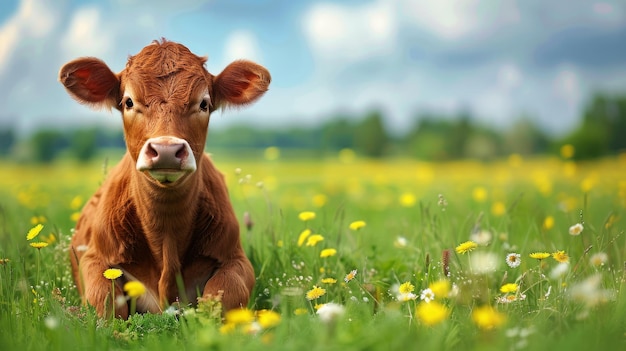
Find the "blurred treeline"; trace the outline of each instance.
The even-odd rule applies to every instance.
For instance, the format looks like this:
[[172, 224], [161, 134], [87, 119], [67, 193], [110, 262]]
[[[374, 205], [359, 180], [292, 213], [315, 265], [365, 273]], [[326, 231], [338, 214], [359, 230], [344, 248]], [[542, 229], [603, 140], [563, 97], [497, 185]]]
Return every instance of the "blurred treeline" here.
[[[340, 150], [348, 148], [362, 156], [375, 158], [393, 156], [411, 157], [432, 161], [442, 161], [465, 158], [489, 160], [514, 154], [529, 155], [557, 153], [562, 145], [571, 144], [575, 150], [574, 159], [591, 159], [626, 151], [626, 96], [602, 94], [597, 94], [585, 107], [579, 126], [568, 135], [556, 137], [548, 135], [529, 119], [518, 118], [508, 130], [497, 130], [490, 126], [478, 125], [468, 112], [450, 116], [433, 114], [417, 116], [415, 125], [402, 135], [392, 135], [385, 127], [385, 116], [377, 111], [371, 111], [363, 116], [335, 116], [318, 127], [294, 127], [280, 130], [260, 129], [245, 125], [210, 131], [207, 144], [207, 150], [223, 149], [235, 152], [276, 146], [281, 149], [308, 150], [308, 154], [320, 156], [335, 154]], [[50, 162], [59, 157], [68, 155], [80, 161], [87, 161], [94, 157], [97, 151], [104, 148], [121, 148], [125, 147], [122, 130], [107, 130], [99, 128], [83, 129], [42, 129], [20, 140], [11, 129], [0, 130], [0, 151], [3, 156], [26, 162]]]

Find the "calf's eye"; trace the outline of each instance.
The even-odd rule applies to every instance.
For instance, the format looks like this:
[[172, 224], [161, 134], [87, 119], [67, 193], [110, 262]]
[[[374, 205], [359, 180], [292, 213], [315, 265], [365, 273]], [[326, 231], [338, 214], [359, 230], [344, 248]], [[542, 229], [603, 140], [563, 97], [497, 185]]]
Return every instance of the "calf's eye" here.
[[200, 104], [200, 109], [202, 112], [206, 112], [208, 109], [208, 103], [206, 99], [204, 101], [203, 99], [201, 103]]
[[130, 97], [126, 99], [125, 103], [125, 107], [128, 109], [132, 108], [134, 105], [134, 104], [131, 98]]

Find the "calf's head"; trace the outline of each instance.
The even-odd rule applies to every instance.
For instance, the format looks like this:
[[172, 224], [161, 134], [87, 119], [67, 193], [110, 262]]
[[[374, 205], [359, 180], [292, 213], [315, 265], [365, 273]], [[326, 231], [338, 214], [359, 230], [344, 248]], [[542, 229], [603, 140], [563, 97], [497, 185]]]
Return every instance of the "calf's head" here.
[[59, 79], [71, 96], [81, 103], [87, 104], [95, 108], [114, 108], [121, 111], [127, 148], [136, 165], [136, 169], [156, 184], [167, 187], [179, 184], [197, 169], [204, 149], [210, 113], [219, 108], [249, 104], [259, 98], [268, 88], [271, 79], [268, 71], [260, 65], [247, 61], [235, 61], [225, 68], [223, 72], [215, 77], [205, 69], [206, 58], [197, 56], [180, 44], [164, 40], [153, 42], [136, 55], [130, 57], [124, 70], [115, 75], [104, 62], [96, 58], [79, 58], [64, 65], [60, 70]]

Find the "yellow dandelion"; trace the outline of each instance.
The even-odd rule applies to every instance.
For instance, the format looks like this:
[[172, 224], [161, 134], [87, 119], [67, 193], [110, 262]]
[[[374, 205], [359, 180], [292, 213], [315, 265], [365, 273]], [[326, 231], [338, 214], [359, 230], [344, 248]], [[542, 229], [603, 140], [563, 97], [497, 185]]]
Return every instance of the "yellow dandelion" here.
[[549, 230], [553, 228], [555, 223], [554, 218], [553, 216], [547, 216], [544, 220], [542, 226], [544, 230]]
[[138, 281], [130, 281], [126, 283], [125, 283], [123, 288], [129, 297], [134, 298], [141, 297], [139, 296], [143, 295], [146, 291], [145, 285]]
[[400, 197], [399, 201], [401, 206], [406, 207], [412, 207], [416, 204], [417, 200], [416, 196], [414, 194], [410, 193], [406, 192], [408, 193], [403, 193]]
[[324, 194], [317, 194], [313, 196], [312, 201], [313, 205], [318, 208], [320, 208], [324, 206], [327, 202], [328, 201], [328, 197]]
[[503, 202], [499, 201], [497, 201], [493, 203], [491, 209], [491, 213], [495, 216], [499, 217], [504, 215], [506, 212], [506, 206]]
[[323, 258], [330, 257], [336, 255], [337, 251], [338, 250], [331, 248], [327, 248], [329, 249], [325, 249], [320, 252], [320, 257]]
[[30, 221], [32, 225], [42, 224], [47, 222], [47, 218], [44, 216], [35, 216], [31, 217]]
[[276, 244], [277, 247], [281, 248], [285, 245], [284, 244], [283, 240], [278, 240]]
[[399, 286], [399, 290], [398, 288], [400, 294], [407, 294], [413, 292], [415, 287], [410, 283], [412, 282], [404, 282]]
[[326, 290], [323, 288], [317, 286], [313, 286], [313, 288], [306, 293], [306, 296], [307, 300], [313, 300], [317, 299], [322, 296], [326, 293]]
[[513, 283], [508, 283], [501, 286], [500, 291], [503, 293], [516, 293], [519, 287], [517, 284]]
[[322, 235], [318, 234], [313, 234], [307, 238], [306, 246], [314, 246], [318, 243], [324, 240], [324, 238]]
[[344, 281], [347, 283], [354, 279], [355, 278], [357, 274], [357, 270], [355, 269], [354, 269], [345, 276]]
[[43, 225], [41, 224], [42, 223], [38, 224], [29, 230], [26, 237], [27, 240], [31, 240], [38, 236], [42, 229], [43, 229]]
[[72, 222], [77, 222], [79, 219], [81, 215], [81, 213], [79, 212], [75, 212], [70, 215], [70, 220], [74, 221]]
[[279, 324], [281, 320], [280, 314], [274, 311], [264, 309], [266, 310], [261, 310], [257, 311], [257, 321], [262, 328], [265, 329], [271, 328]]
[[431, 301], [427, 303], [422, 301], [417, 307], [416, 310], [416, 314], [420, 321], [426, 325], [433, 326], [442, 322], [446, 320], [450, 314], [449, 309], [444, 305], [436, 301]]
[[565, 144], [560, 148], [560, 152], [561, 156], [565, 159], [569, 159], [573, 157], [575, 153], [575, 148], [573, 145], [569, 144]]
[[74, 210], [78, 210], [81, 208], [83, 201], [82, 197], [79, 195], [77, 195], [71, 200], [70, 205], [70, 209]]
[[359, 220], [360, 221], [355, 221], [351, 223], [350, 222], [349, 228], [354, 231], [356, 231], [366, 226], [366, 222]]
[[233, 323], [224, 323], [224, 324], [220, 326], [219, 331], [221, 334], [226, 335], [230, 334], [235, 331], [236, 325]]
[[536, 253], [532, 253], [528, 256], [531, 258], [538, 259], [538, 260], [542, 260], [551, 256], [550, 253], [544, 252], [534, 252]]
[[499, 312], [489, 305], [484, 305], [486, 306], [476, 307], [472, 312], [472, 319], [475, 324], [481, 329], [488, 330], [493, 329], [503, 324], [506, 320], [505, 315]]
[[464, 254], [471, 251], [477, 247], [477, 243], [476, 243], [472, 241], [467, 241], [457, 246], [455, 250], [456, 250], [456, 252], [460, 254]]
[[327, 284], [334, 284], [338, 281], [336, 279], [332, 278], [325, 278], [321, 280], [322, 283]]
[[244, 308], [238, 308], [232, 309], [227, 311], [224, 316], [227, 324], [239, 325], [252, 323], [254, 320], [254, 314], [251, 310]]
[[269, 161], [273, 161], [278, 159], [280, 156], [280, 150], [279, 148], [274, 146], [269, 146], [271, 147], [267, 147], [264, 151], [264, 158]]
[[569, 258], [568, 254], [564, 251], [557, 251], [553, 253], [552, 254], [552, 258], [556, 260], [557, 262], [561, 263], [565, 263], [569, 262]]
[[434, 294], [436, 299], [437, 298], [444, 298], [448, 296], [450, 292], [451, 288], [451, 285], [449, 280], [445, 279], [442, 279], [437, 281], [430, 284], [429, 287]]
[[306, 230], [302, 231], [300, 235], [299, 234], [298, 243], [297, 241], [298, 246], [302, 246], [307, 238], [311, 235], [312, 231], [309, 229], [304, 229]]
[[34, 248], [39, 249], [47, 247], [49, 244], [46, 242], [32, 242], [34, 243], [30, 243], [30, 246]]
[[297, 315], [303, 315], [308, 314], [308, 310], [305, 308], [298, 308], [294, 310], [294, 314]]
[[475, 187], [472, 192], [472, 198], [477, 202], [484, 202], [487, 198], [487, 190], [483, 187], [482, 187], [478, 186], [480, 187]]
[[119, 278], [123, 274], [122, 270], [114, 268], [109, 268], [111, 269], [108, 269], [103, 272], [103, 276], [107, 279], [112, 280]]
[[309, 221], [316, 218], [316, 216], [315, 212], [309, 211], [303, 211], [305, 212], [301, 212], [298, 216], [301, 221]]

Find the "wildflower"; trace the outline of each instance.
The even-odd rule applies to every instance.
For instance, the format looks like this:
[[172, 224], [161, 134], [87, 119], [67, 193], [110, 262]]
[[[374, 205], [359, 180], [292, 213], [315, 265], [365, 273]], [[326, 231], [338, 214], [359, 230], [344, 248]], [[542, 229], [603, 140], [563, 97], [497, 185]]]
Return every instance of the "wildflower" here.
[[518, 267], [521, 263], [521, 255], [517, 253], [509, 253], [506, 257], [506, 262], [509, 267], [514, 268]]
[[570, 297], [574, 300], [583, 302], [588, 307], [592, 307], [612, 299], [615, 298], [615, 292], [611, 290], [602, 289], [602, 274], [594, 274], [581, 282], [572, 286], [570, 290]]
[[316, 313], [323, 322], [328, 323], [335, 321], [336, 319], [340, 317], [344, 314], [345, 310], [344, 306], [339, 304], [330, 302], [323, 305], [318, 309]]
[[79, 219], [81, 215], [81, 212], [73, 212], [70, 216], [70, 220], [74, 221], [72, 222], [77, 222]]
[[235, 330], [236, 326], [234, 323], [224, 323], [221, 327], [220, 325], [219, 331], [221, 334], [226, 335], [231, 333]]
[[310, 220], [315, 219], [316, 215], [315, 212], [309, 211], [303, 211], [305, 212], [301, 212], [298, 217], [301, 221], [305, 221], [305, 222]]
[[325, 278], [321, 280], [322, 283], [327, 284], [334, 284], [338, 281], [336, 279], [332, 278]]
[[501, 296], [496, 298], [496, 302], [502, 304], [506, 304], [517, 301], [523, 301], [527, 298], [525, 294], [514, 295], [508, 294], [507, 295]]
[[581, 223], [577, 223], [569, 228], [569, 234], [575, 236], [580, 235], [582, 232], [584, 228], [582, 224]]
[[417, 306], [416, 310], [416, 314], [420, 321], [426, 325], [431, 326], [438, 324], [442, 322], [447, 319], [450, 314], [450, 312], [446, 306], [438, 302], [434, 301], [429, 303], [421, 303]]
[[394, 247], [399, 248], [403, 248], [407, 246], [408, 242], [406, 238], [401, 236], [398, 236], [394, 242]]
[[417, 298], [417, 295], [411, 292], [407, 293], [399, 293], [396, 297], [398, 301], [403, 302], [414, 300]]
[[312, 201], [313, 205], [318, 208], [320, 208], [324, 206], [327, 202], [328, 201], [328, 197], [324, 194], [317, 194], [313, 196]]
[[336, 249], [330, 248], [329, 249], [325, 249], [320, 252], [320, 257], [323, 258], [330, 257], [336, 255], [337, 251]]
[[306, 293], [306, 296], [307, 300], [313, 300], [317, 299], [322, 296], [326, 293], [326, 290], [322, 288], [317, 286], [313, 286], [313, 288]]
[[564, 252], [566, 251], [557, 251], [553, 253], [552, 252], [552, 256], [557, 262], [561, 263], [565, 263], [569, 262], [569, 257], [567, 253]]
[[475, 202], [483, 202], [486, 200], [487, 196], [487, 190], [483, 187], [475, 187], [472, 192], [472, 196]]
[[414, 286], [409, 282], [405, 282], [400, 285], [398, 290], [400, 294], [406, 294], [410, 293], [414, 291]]
[[252, 323], [254, 320], [254, 315], [252, 311], [248, 309], [244, 308], [239, 308], [235, 309], [228, 310], [225, 314], [225, 319], [227, 324], [239, 325]]
[[436, 298], [441, 298], [446, 297], [449, 295], [451, 287], [450, 281], [446, 279], [441, 279], [441, 280], [434, 282], [429, 285], [429, 288], [433, 293]]
[[298, 308], [294, 310], [294, 314], [297, 315], [303, 315], [308, 313], [308, 310], [305, 308]]
[[471, 241], [467, 241], [457, 246], [455, 250], [456, 250], [456, 252], [460, 254], [464, 254], [471, 251], [477, 247], [477, 245], [475, 242]]
[[6, 258], [0, 258], [0, 265], [4, 265], [10, 262], [10, 259]]
[[350, 222], [349, 228], [354, 231], [360, 230], [362, 228], [366, 226], [366, 222], [359, 220], [360, 221], [355, 221], [351, 223]]
[[503, 202], [499, 201], [497, 201], [492, 205], [491, 210], [492, 214], [495, 216], [499, 217], [505, 214], [506, 212], [506, 206]]
[[509, 283], [507, 284], [503, 284], [505, 285], [501, 286], [500, 291], [503, 293], [516, 293], [519, 287], [517, 284], [513, 283]]
[[569, 159], [573, 157], [575, 152], [575, 147], [571, 144], [563, 144], [565, 145], [561, 146], [560, 151], [561, 156], [565, 159]]
[[495, 253], [488, 252], [478, 252], [470, 257], [470, 263], [473, 273], [480, 274], [490, 273], [495, 271], [498, 267], [500, 260]]
[[433, 291], [429, 288], [427, 288], [421, 291], [420, 299], [424, 301], [425, 303], [429, 303], [433, 300], [435, 299], [435, 295]]
[[112, 280], [119, 278], [123, 274], [122, 270], [114, 268], [109, 268], [111, 269], [108, 269], [103, 272], [103, 276], [107, 279]]
[[347, 283], [354, 279], [355, 278], [357, 274], [357, 270], [355, 269], [354, 269], [346, 275], [344, 279], [345, 283]]
[[70, 205], [70, 209], [75, 210], [79, 210], [83, 203], [83, 199], [82, 198], [80, 195], [77, 195], [71, 200]]
[[549, 230], [554, 227], [554, 217], [552, 216], [547, 216], [544, 220], [542, 225], [544, 230]]
[[314, 246], [318, 243], [324, 240], [323, 236], [319, 234], [313, 234], [307, 238], [306, 246]]
[[280, 314], [274, 311], [270, 310], [261, 310], [257, 312], [257, 321], [261, 328], [266, 329], [273, 327], [279, 324], [281, 320]]
[[310, 233], [312, 233], [310, 229], [304, 229], [306, 230], [302, 231], [300, 235], [299, 234], [298, 243], [297, 241], [298, 246], [302, 246], [307, 238], [312, 234]]
[[597, 267], [605, 265], [608, 261], [608, 256], [606, 253], [602, 252], [597, 252], [599, 253], [596, 253], [591, 256], [589, 261], [591, 265]]
[[528, 256], [531, 258], [538, 259], [538, 260], [542, 260], [551, 256], [550, 253], [544, 252], [534, 252], [536, 253], [532, 253]]
[[476, 307], [472, 312], [472, 319], [476, 325], [480, 328], [485, 330], [489, 330], [497, 327], [501, 325], [505, 322], [505, 315], [499, 312], [489, 305], [484, 305], [486, 306]]
[[560, 263], [554, 267], [549, 276], [553, 279], [559, 279], [563, 277], [568, 272], [569, 268], [569, 264], [567, 262], [561, 263]]
[[143, 295], [146, 291], [145, 285], [138, 281], [127, 281], [129, 282], [125, 283], [123, 288], [129, 297], [134, 298], [141, 297], [139, 296]]
[[408, 193], [403, 193], [400, 197], [399, 201], [401, 206], [406, 207], [413, 207], [417, 201], [417, 200], [414, 194], [410, 193], [406, 192]]
[[264, 158], [269, 161], [273, 161], [278, 159], [280, 156], [280, 150], [279, 148], [274, 146], [269, 146], [271, 147], [267, 147], [264, 151]]
[[38, 224], [29, 230], [26, 237], [27, 240], [31, 240], [38, 236], [42, 229], [43, 229], [43, 225], [41, 224], [42, 223]]
[[484, 230], [479, 230], [481, 231], [476, 231], [471, 234], [470, 237], [471, 241], [475, 242], [477, 245], [481, 245], [484, 246], [488, 245], [492, 238], [492, 233], [488, 231]]
[[30, 246], [34, 248], [39, 249], [47, 247], [49, 244], [46, 242], [32, 242], [34, 243], [30, 243]]

